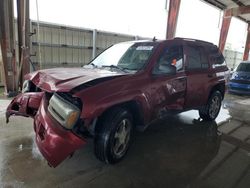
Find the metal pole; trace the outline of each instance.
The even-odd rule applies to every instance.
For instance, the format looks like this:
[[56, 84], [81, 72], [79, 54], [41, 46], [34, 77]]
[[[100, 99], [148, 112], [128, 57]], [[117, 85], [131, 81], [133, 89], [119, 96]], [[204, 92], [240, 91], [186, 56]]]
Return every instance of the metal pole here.
[[175, 37], [176, 30], [178, 18], [179, 11], [181, 0], [170, 0], [169, 3], [168, 20], [167, 24], [167, 28], [166, 39], [170, 39]]
[[36, 0], [36, 6], [37, 20], [37, 35], [38, 49], [39, 63], [39, 69], [42, 69], [42, 63], [41, 56], [41, 52], [40, 37], [40, 27], [39, 12], [38, 5], [38, 1]]
[[219, 48], [222, 53], [224, 50], [227, 37], [229, 28], [230, 26], [231, 20], [231, 16], [227, 16], [226, 17], [225, 12], [224, 10], [223, 22], [222, 20], [222, 25], [220, 33], [219, 44]]
[[29, 47], [30, 43], [30, 36], [29, 38], [30, 31], [29, 12], [29, 0], [17, 0], [17, 12], [18, 18], [17, 22], [18, 32], [18, 39], [19, 59], [19, 66], [18, 79], [18, 83], [21, 88], [23, 81], [23, 79], [24, 75], [30, 72], [29, 60], [30, 56], [30, 51]]
[[249, 58], [250, 42], [250, 23], [248, 23], [247, 34], [247, 39], [246, 40], [244, 53], [243, 58], [244, 61], [247, 61]]
[[9, 96], [14, 95], [15, 95], [17, 91], [16, 81], [16, 68], [15, 45], [14, 24], [13, 2], [12, 0], [4, 0], [0, 1], [0, 42], [2, 54], [3, 66], [4, 82], [5, 90], [5, 94]]
[[93, 31], [92, 47], [92, 59], [94, 59], [96, 55], [96, 43], [97, 35], [97, 31], [95, 28]]

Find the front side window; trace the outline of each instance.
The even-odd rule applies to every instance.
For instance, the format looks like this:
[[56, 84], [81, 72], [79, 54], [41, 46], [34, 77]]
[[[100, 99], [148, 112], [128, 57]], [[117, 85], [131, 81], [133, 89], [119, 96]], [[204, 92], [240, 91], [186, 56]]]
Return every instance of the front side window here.
[[168, 47], [164, 50], [156, 64], [153, 70], [154, 75], [155, 74], [159, 74], [168, 73], [169, 70], [171, 66], [175, 66], [176, 67], [176, 71], [180, 71], [183, 70], [183, 51], [181, 46], [175, 46], [171, 47]]
[[149, 59], [153, 52], [157, 44], [152, 42], [141, 42], [137, 43], [131, 42], [127, 42], [125, 43], [121, 43], [114, 45], [106, 50], [90, 63], [92, 65], [98, 68], [107, 67], [117, 67], [123, 70], [130, 71], [136, 71], [140, 70], [147, 64]]

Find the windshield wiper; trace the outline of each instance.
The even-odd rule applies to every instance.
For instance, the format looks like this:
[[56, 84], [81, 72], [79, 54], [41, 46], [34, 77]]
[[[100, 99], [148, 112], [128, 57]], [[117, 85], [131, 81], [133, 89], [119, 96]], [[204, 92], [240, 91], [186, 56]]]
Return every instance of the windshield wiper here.
[[106, 68], [104, 67], [106, 67], [118, 69], [126, 73], [127, 73], [129, 72], [124, 69], [126, 68], [119, 67], [115, 65], [103, 65], [102, 67]]
[[98, 66], [93, 63], [90, 63], [87, 65], [91, 65], [96, 68]]

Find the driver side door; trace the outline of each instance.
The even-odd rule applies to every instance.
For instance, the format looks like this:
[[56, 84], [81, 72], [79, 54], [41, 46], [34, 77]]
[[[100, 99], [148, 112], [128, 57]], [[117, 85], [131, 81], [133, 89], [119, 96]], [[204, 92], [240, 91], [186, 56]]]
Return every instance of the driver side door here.
[[[184, 69], [184, 62], [182, 45], [176, 45], [174, 46], [170, 45], [166, 45], [154, 66], [152, 73], [151, 92], [153, 100], [153, 108], [154, 114], [158, 117], [163, 115], [171, 110], [182, 110], [184, 106], [185, 100], [185, 94], [187, 85], [187, 81]], [[173, 72], [173, 66], [175, 70]]]

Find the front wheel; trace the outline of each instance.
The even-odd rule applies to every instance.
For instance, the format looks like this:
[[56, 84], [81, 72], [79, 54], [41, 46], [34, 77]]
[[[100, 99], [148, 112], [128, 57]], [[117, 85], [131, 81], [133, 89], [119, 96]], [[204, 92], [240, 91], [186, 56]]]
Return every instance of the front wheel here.
[[104, 117], [102, 121], [98, 126], [96, 131], [95, 142], [95, 154], [98, 159], [104, 162], [111, 164], [118, 162], [125, 156], [130, 144], [132, 131], [133, 127], [133, 119], [131, 114], [128, 110], [121, 108], [114, 108], [114, 109], [108, 112]]
[[214, 92], [213, 92], [208, 101], [207, 104], [200, 109], [199, 112], [200, 117], [204, 120], [212, 121], [216, 119], [220, 111], [222, 101], [222, 97], [221, 92], [217, 91], [216, 91]]

